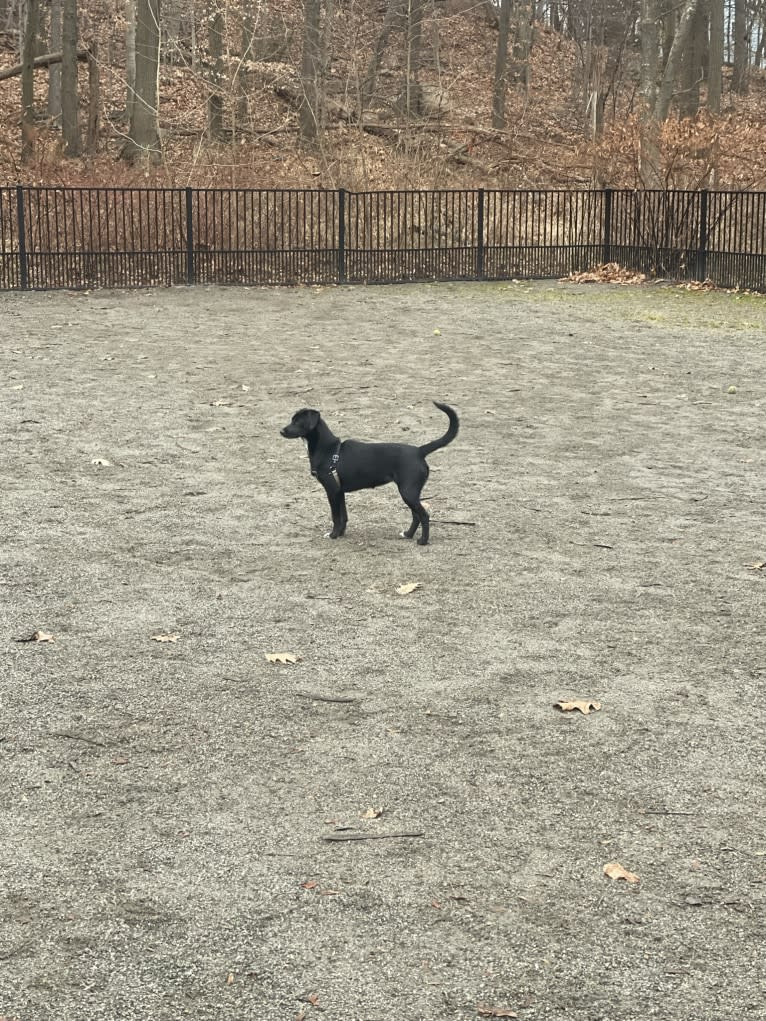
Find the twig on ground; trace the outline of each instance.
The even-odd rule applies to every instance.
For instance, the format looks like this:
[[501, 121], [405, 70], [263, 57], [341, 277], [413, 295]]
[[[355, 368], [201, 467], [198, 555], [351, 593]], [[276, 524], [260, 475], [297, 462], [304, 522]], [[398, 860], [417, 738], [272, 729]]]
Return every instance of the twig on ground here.
[[339, 832], [323, 835], [324, 841], [357, 841], [381, 839], [404, 838], [416, 838], [425, 836], [424, 831], [408, 831], [381, 833], [366, 833], [355, 831], [351, 832]]
[[104, 741], [73, 733], [61, 731], [53, 731], [49, 734], [54, 737], [58, 737], [80, 741], [102, 747], [106, 747], [108, 745]]
[[353, 703], [357, 701], [357, 697], [335, 696], [327, 696], [306, 692], [295, 692], [295, 696], [298, 697], [315, 701], [320, 701], [332, 703]]

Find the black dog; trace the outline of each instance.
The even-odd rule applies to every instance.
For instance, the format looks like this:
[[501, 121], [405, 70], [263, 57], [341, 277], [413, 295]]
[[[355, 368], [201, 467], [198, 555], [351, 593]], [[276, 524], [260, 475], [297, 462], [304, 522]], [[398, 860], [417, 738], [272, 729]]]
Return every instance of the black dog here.
[[459, 420], [455, 411], [445, 404], [434, 402], [450, 419], [448, 431], [440, 438], [418, 447], [399, 443], [368, 443], [351, 440], [342, 441], [333, 434], [317, 410], [303, 408], [294, 414], [291, 421], [280, 433], [284, 438], [302, 438], [307, 441], [311, 472], [322, 484], [327, 494], [332, 514], [333, 527], [328, 536], [334, 539], [345, 534], [347, 522], [345, 493], [395, 482], [403, 499], [412, 512], [412, 524], [401, 536], [412, 539], [419, 526], [421, 530], [420, 545], [427, 545], [429, 538], [429, 515], [421, 502], [421, 494], [429, 474], [426, 456], [451, 442], [458, 434]]

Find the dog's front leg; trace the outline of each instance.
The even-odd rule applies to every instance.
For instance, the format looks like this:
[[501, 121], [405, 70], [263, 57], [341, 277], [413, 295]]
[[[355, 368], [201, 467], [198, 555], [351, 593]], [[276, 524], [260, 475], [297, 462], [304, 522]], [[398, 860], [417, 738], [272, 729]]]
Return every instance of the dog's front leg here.
[[329, 502], [331, 513], [333, 526], [330, 532], [325, 534], [327, 538], [336, 539], [344, 535], [347, 523], [347, 514], [345, 504], [345, 498], [342, 490], [334, 481], [327, 484], [322, 480]]

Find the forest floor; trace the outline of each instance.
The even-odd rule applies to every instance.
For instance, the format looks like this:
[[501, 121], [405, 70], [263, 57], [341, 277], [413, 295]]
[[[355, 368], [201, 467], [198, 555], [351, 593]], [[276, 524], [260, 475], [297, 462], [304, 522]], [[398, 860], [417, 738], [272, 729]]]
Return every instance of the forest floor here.
[[[766, 964], [761, 947], [766, 877], [764, 731], [766, 576], [763, 516], [766, 303], [762, 298], [661, 287], [581, 286], [549, 283], [22, 294], [0, 294], [2, 417], [0, 760], [0, 1015], [20, 1021], [210, 1021], [214, 1019], [400, 1021], [493, 1017], [589, 1021], [744, 1019], [762, 1016]], [[300, 444], [280, 439], [279, 429], [301, 405], [318, 407], [340, 436], [425, 442], [445, 430], [432, 398], [457, 406], [462, 428], [454, 444], [431, 455], [432, 544], [424, 549], [397, 537], [410, 518], [392, 487], [350, 496], [348, 537], [327, 541], [328, 509]], [[553, 707], [562, 698], [601, 703], [588, 714]], [[603, 874], [618, 862], [637, 883]], [[270, 663], [270, 653], [293, 653], [297, 663]]]

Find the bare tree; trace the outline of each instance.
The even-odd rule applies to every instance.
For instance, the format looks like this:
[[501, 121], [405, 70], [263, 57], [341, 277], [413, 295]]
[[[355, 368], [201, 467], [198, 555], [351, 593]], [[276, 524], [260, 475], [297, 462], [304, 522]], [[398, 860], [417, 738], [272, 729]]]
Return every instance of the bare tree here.
[[532, 43], [532, 30], [534, 11], [534, 0], [515, 0], [513, 7], [513, 35], [512, 58], [510, 73], [510, 79], [513, 84], [520, 85], [526, 92], [529, 84], [529, 59]]
[[709, 0], [710, 8], [710, 29], [708, 67], [708, 81], [707, 106], [712, 113], [719, 114], [721, 109], [723, 52], [724, 46], [724, 0]]
[[[61, 115], [61, 66], [59, 62], [49, 65], [47, 110], [48, 116], [59, 122]], [[60, 52], [62, 44], [62, 7], [61, 0], [51, 0], [50, 14], [49, 49], [51, 53]]]
[[218, 0], [212, 0], [208, 15], [209, 50], [211, 65], [209, 77], [210, 81], [210, 88], [207, 105], [208, 111], [208, 135], [213, 140], [221, 139], [223, 132], [223, 90], [225, 75], [223, 54], [224, 34], [224, 15]]
[[31, 160], [34, 150], [35, 129], [34, 94], [34, 56], [39, 18], [38, 0], [27, 0], [27, 6], [22, 45], [22, 68], [21, 77], [22, 99], [21, 142], [21, 161], [26, 164]]
[[657, 90], [657, 81], [659, 65], [659, 25], [660, 21], [659, 0], [641, 0], [640, 26], [641, 46], [641, 73], [640, 77], [641, 103], [640, 150], [639, 159], [639, 175], [644, 187], [656, 187], [659, 183], [659, 129], [656, 118]]
[[123, 158], [133, 161], [142, 158], [158, 161], [161, 155], [158, 119], [158, 81], [160, 38], [160, 0], [136, 0], [135, 56], [136, 60], [135, 84], [128, 137], [122, 151]]
[[136, 0], [126, 0], [126, 15], [127, 19], [126, 34], [126, 114], [128, 123], [132, 123], [136, 80]]
[[301, 79], [302, 89], [299, 110], [299, 124], [301, 137], [307, 141], [316, 141], [319, 136], [322, 117], [322, 86], [321, 79], [322, 53], [321, 16], [321, 0], [304, 0], [304, 33], [301, 69]]
[[387, 45], [391, 33], [397, 20], [403, 16], [403, 0], [388, 0], [382, 28], [376, 39], [361, 89], [361, 104], [362, 110], [366, 109], [369, 105], [375, 92], [377, 77], [382, 57]]
[[701, 0], [693, 16], [689, 43], [682, 53], [681, 60], [679, 90], [677, 101], [679, 112], [682, 117], [692, 117], [698, 112], [700, 104], [700, 87], [705, 75], [708, 56], [708, 23], [707, 14], [708, 0]]
[[732, 91], [736, 94], [745, 95], [748, 90], [749, 34], [747, 5], [746, 0], [734, 0], [734, 52], [732, 86]]
[[75, 157], [80, 155], [81, 149], [79, 122], [77, 39], [78, 28], [77, 21], [77, 0], [63, 0], [61, 85], [62, 93], [62, 131], [64, 142], [64, 151], [67, 156]]
[[674, 86], [680, 63], [682, 54], [689, 44], [698, 8], [702, 0], [685, 0], [681, 15], [667, 59], [657, 95], [655, 110], [655, 119], [660, 122], [664, 121], [668, 115], [674, 91]]
[[424, 10], [424, 0], [406, 0], [406, 49], [405, 54], [406, 66], [404, 95], [405, 99], [404, 105], [406, 117], [418, 116], [422, 111], [422, 97], [419, 76], [421, 65]]
[[492, 114], [492, 124], [494, 128], [501, 129], [505, 128], [505, 106], [507, 85], [508, 63], [508, 45], [512, 0], [501, 0], [498, 23], [498, 35], [495, 68]]

